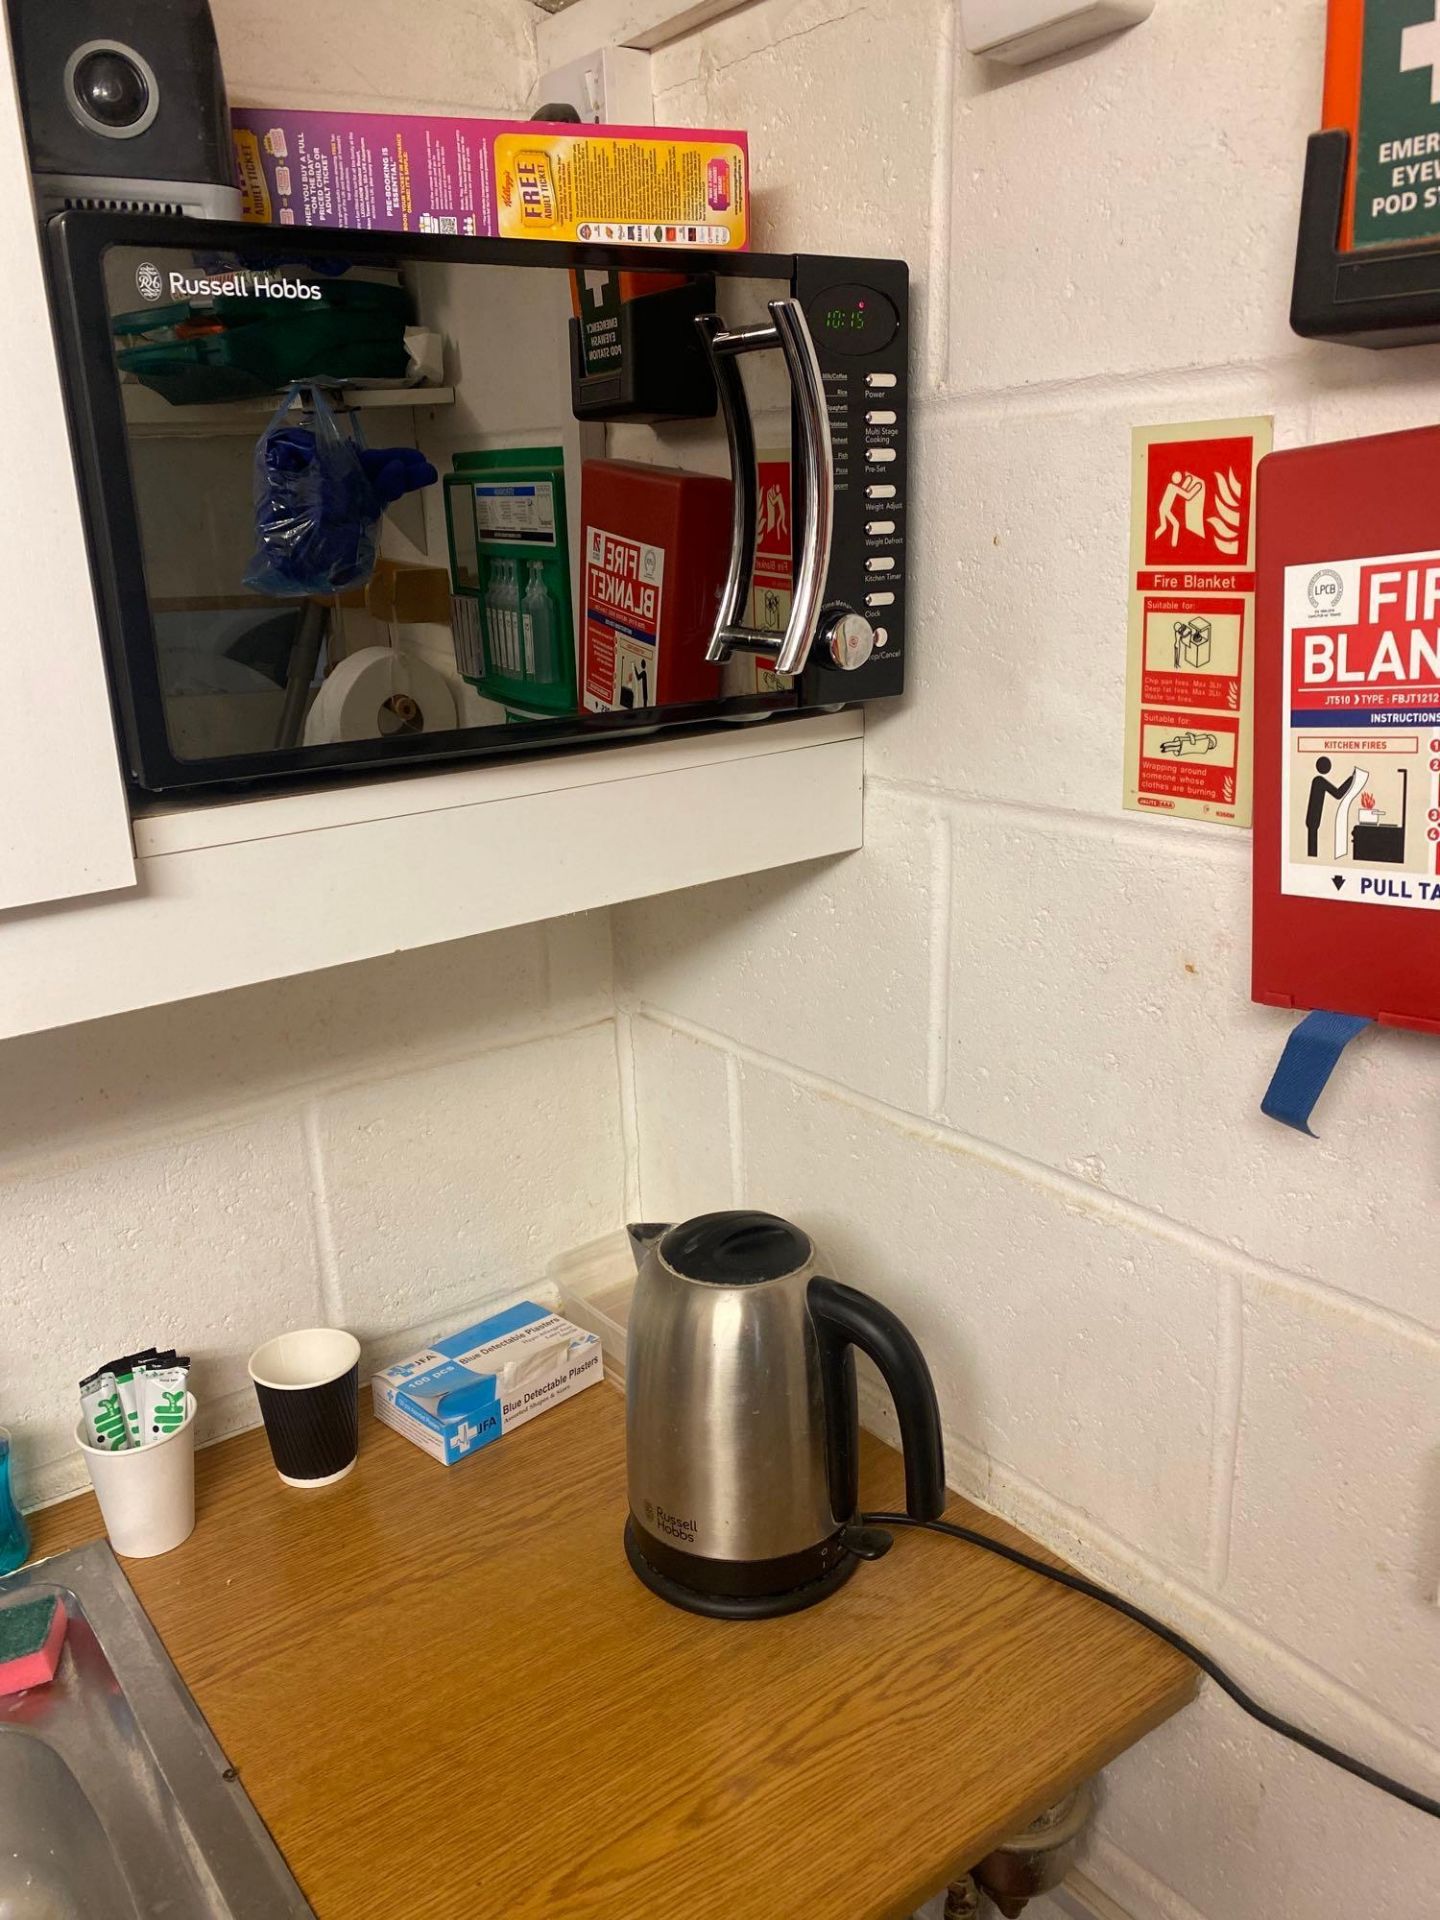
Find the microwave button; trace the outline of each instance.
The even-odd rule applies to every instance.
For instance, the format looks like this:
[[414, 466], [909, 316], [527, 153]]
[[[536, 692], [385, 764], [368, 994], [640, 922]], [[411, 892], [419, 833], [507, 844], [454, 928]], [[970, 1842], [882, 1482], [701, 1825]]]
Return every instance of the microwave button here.
[[866, 599], [866, 606], [873, 608], [889, 607], [895, 603], [895, 595], [890, 591], [867, 592]]
[[887, 573], [893, 571], [895, 567], [895, 559], [891, 556], [875, 556], [866, 560], [865, 564], [867, 572], [876, 573]]
[[893, 373], [871, 372], [866, 375], [866, 384], [869, 389], [876, 390], [884, 390], [893, 389], [897, 383], [897, 376]]
[[882, 500], [891, 500], [895, 498], [897, 490], [893, 484], [887, 483], [874, 483], [867, 486], [866, 491], [867, 498], [877, 501]]
[[867, 449], [866, 456], [867, 460], [872, 463], [885, 464], [895, 462], [897, 456], [895, 448], [876, 447]]
[[873, 426], [895, 426], [897, 417], [895, 411], [887, 409], [871, 409], [866, 414], [867, 423]]
[[874, 641], [876, 648], [884, 648], [888, 643], [888, 630], [882, 626], [877, 626], [874, 631]]
[[875, 519], [867, 522], [867, 535], [872, 538], [892, 535], [895, 531], [895, 521], [887, 519]]

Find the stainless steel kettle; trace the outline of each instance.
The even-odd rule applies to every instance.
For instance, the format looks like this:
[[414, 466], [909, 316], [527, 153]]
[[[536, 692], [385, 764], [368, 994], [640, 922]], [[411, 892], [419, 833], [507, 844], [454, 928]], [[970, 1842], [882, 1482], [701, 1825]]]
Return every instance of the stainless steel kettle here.
[[877, 1301], [821, 1273], [809, 1236], [784, 1219], [755, 1212], [720, 1212], [679, 1224], [630, 1227], [639, 1272], [629, 1318], [626, 1381], [629, 1508], [624, 1544], [632, 1570], [657, 1594], [692, 1611], [737, 1619], [793, 1612], [828, 1595], [889, 1543], [858, 1526], [858, 1424], [853, 1348], [858, 1346], [878, 1365], [896, 1406], [904, 1450], [907, 1508], [917, 1518], [936, 1518], [945, 1506], [942, 1435], [932, 1380], [917, 1344], [900, 1321]]

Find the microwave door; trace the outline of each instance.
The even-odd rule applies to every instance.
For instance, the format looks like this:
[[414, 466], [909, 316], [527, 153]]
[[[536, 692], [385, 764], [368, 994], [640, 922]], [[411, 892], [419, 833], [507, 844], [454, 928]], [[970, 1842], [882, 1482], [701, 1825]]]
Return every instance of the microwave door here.
[[[93, 280], [72, 285], [72, 352], [89, 384], [74, 411], [112, 676], [136, 785], [177, 792], [620, 739], [657, 727], [762, 716], [800, 706], [804, 684], [781, 659], [807, 591], [804, 563], [826, 494], [804, 425], [803, 385], [775, 325], [793, 283], [755, 258], [732, 272], [717, 258], [622, 273], [532, 247], [474, 249], [400, 237], [93, 218]], [[716, 340], [769, 330], [774, 340], [715, 357]], [[625, 380], [610, 381], [606, 353], [620, 339], [632, 355]]]

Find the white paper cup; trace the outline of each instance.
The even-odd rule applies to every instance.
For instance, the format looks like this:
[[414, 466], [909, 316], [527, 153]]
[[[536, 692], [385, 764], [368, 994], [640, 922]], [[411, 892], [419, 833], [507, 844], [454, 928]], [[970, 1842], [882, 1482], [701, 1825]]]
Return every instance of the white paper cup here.
[[318, 1328], [285, 1333], [265, 1343], [250, 1356], [249, 1366], [277, 1473], [288, 1486], [316, 1488], [336, 1483], [353, 1471], [358, 1451], [358, 1394], [360, 1345], [353, 1335], [340, 1329]]
[[176, 1431], [146, 1446], [117, 1451], [100, 1449], [87, 1442], [83, 1423], [76, 1426], [76, 1441], [85, 1457], [111, 1546], [118, 1555], [130, 1558], [156, 1557], [180, 1545], [191, 1533], [195, 1523], [194, 1470], [196, 1400], [187, 1391], [185, 1421]]

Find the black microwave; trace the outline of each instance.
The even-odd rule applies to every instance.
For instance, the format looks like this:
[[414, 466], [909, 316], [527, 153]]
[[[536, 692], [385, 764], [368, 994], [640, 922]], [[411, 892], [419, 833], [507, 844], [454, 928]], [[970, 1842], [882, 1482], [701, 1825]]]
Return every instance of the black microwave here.
[[63, 211], [46, 228], [52, 295], [98, 604], [126, 768], [138, 790], [205, 795], [268, 782], [623, 741], [639, 732], [788, 716], [901, 693], [905, 670], [908, 276], [903, 262], [661, 246], [614, 247], [259, 226], [96, 211]]

